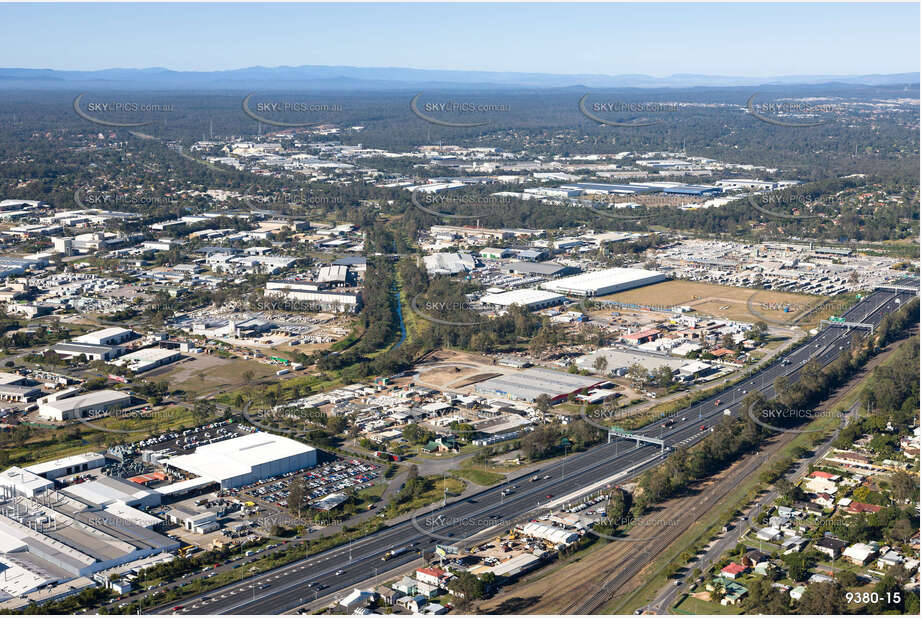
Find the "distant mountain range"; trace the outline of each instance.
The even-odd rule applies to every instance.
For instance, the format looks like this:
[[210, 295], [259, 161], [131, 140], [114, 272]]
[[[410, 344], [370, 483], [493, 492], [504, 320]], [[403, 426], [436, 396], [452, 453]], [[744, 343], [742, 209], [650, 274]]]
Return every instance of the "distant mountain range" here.
[[161, 68], [133, 69], [109, 69], [94, 71], [62, 71], [47, 69], [0, 68], [0, 89], [54, 89], [135, 90], [139, 89], [224, 90], [301, 90], [370, 91], [474, 88], [483, 90], [513, 88], [547, 89], [576, 88], [614, 89], [619, 88], [677, 88], [805, 85], [829, 83], [872, 86], [917, 85], [921, 80], [921, 73], [909, 73], [857, 75], [806, 75], [759, 77], [677, 74], [666, 77], [655, 77], [639, 74], [612, 75], [594, 74], [556, 74], [507, 72], [435, 70], [400, 68], [370, 68], [339, 66], [254, 67], [222, 71], [177, 71]]

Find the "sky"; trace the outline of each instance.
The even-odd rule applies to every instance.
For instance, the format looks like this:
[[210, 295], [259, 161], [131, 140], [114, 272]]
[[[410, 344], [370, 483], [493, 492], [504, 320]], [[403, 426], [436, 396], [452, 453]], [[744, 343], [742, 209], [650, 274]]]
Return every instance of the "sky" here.
[[645, 74], [659, 77], [682, 73], [737, 76], [826, 75], [915, 72], [919, 71], [919, 4], [254, 4], [205, 4], [0, 4], [3, 41], [0, 67], [74, 70], [163, 67], [176, 70], [220, 70], [259, 66], [331, 65], [579, 74]]

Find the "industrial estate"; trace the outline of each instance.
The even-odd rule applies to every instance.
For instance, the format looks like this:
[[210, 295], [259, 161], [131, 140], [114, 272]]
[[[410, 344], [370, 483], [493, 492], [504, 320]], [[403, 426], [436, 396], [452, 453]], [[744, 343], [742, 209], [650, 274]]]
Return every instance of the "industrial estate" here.
[[[585, 93], [527, 84], [431, 78], [444, 91], [412, 92], [382, 69], [336, 83], [301, 66], [277, 84], [258, 67], [238, 76], [141, 77], [143, 73], [11, 72], [0, 107], [0, 605], [5, 614], [811, 614], [919, 614], [919, 303], [918, 78], [912, 74], [836, 83], [778, 82], [763, 87], [772, 115], [753, 105], [746, 85], [595, 89], [620, 103], [591, 106]], [[144, 103], [106, 108], [112, 97]], [[444, 97], [472, 102], [452, 108]]]

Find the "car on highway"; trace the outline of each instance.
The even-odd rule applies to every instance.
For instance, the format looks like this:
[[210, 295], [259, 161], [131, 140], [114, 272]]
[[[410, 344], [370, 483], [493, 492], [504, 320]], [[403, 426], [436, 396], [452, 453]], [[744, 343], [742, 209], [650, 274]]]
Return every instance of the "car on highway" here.
[[547, 494], [546, 497], [548, 499], [552, 498], [553, 496], [553, 494]]
[[340, 569], [335, 572], [336, 577], [337, 576], [339, 576], [343, 574], [344, 572], [344, 570]]

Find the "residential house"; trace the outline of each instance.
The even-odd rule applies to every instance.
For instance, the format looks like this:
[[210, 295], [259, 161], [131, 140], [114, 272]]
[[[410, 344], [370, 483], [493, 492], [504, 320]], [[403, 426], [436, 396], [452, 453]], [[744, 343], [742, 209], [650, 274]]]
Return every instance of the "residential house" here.
[[428, 583], [416, 580], [416, 588], [419, 594], [424, 595], [429, 598], [438, 595], [441, 591], [441, 586]]
[[828, 493], [823, 492], [816, 495], [814, 502], [826, 509], [833, 509], [835, 505], [835, 501], [833, 495]]
[[769, 517], [769, 525], [773, 528], [782, 529], [790, 525], [790, 518], [778, 515]]
[[399, 592], [387, 586], [377, 586], [375, 590], [380, 600], [387, 605], [394, 605], [397, 601], [403, 595]]
[[883, 509], [881, 506], [853, 501], [847, 506], [847, 511], [852, 514], [867, 513], [875, 513]]
[[403, 596], [397, 600], [397, 605], [398, 605], [410, 611], [415, 614], [421, 613], [421, 609], [428, 604], [428, 599], [426, 596], [419, 594], [420, 595], [408, 596]]
[[339, 601], [339, 605], [351, 611], [359, 607], [364, 607], [371, 603], [375, 599], [376, 595], [374, 591], [370, 590], [363, 590], [356, 588], [345, 597]]
[[902, 564], [904, 561], [903, 557], [895, 550], [889, 550], [878, 558], [876, 563], [878, 568], [883, 569], [890, 568], [898, 564]]
[[814, 548], [818, 551], [828, 556], [833, 559], [837, 559], [847, 546], [846, 542], [833, 537], [826, 536], [814, 543]]
[[720, 572], [722, 576], [731, 579], [735, 579], [748, 571], [748, 567], [731, 561], [730, 564], [723, 568]]
[[393, 585], [393, 588], [397, 591], [402, 593], [407, 596], [412, 597], [418, 594], [417, 587], [417, 581], [409, 576], [403, 576], [401, 580]]
[[425, 615], [442, 615], [448, 613], [448, 608], [440, 604], [436, 603], [430, 603], [423, 608], [422, 613]]
[[420, 568], [416, 570], [416, 580], [420, 582], [436, 586], [443, 587], [446, 582], [451, 578], [450, 574], [436, 567], [427, 567], [425, 568]]
[[780, 530], [776, 528], [772, 527], [767, 527], [760, 530], [756, 533], [756, 537], [761, 540], [770, 542], [778, 540], [783, 536]]
[[770, 556], [758, 550], [751, 549], [742, 556], [741, 562], [745, 567], [753, 568], [762, 563], [769, 562]]
[[877, 543], [871, 541], [869, 544], [861, 543], [857, 543], [845, 549], [842, 554], [845, 559], [854, 564], [861, 566], [868, 564], [877, 554], [879, 547]]
[[736, 605], [748, 592], [747, 588], [725, 577], [715, 577], [712, 581], [705, 586], [707, 590], [712, 591], [718, 588], [722, 588], [724, 592], [724, 596], [720, 602], [723, 605]]
[[787, 538], [782, 542], [781, 546], [785, 553], [802, 551], [808, 542], [807, 538], [800, 536], [792, 536]]

